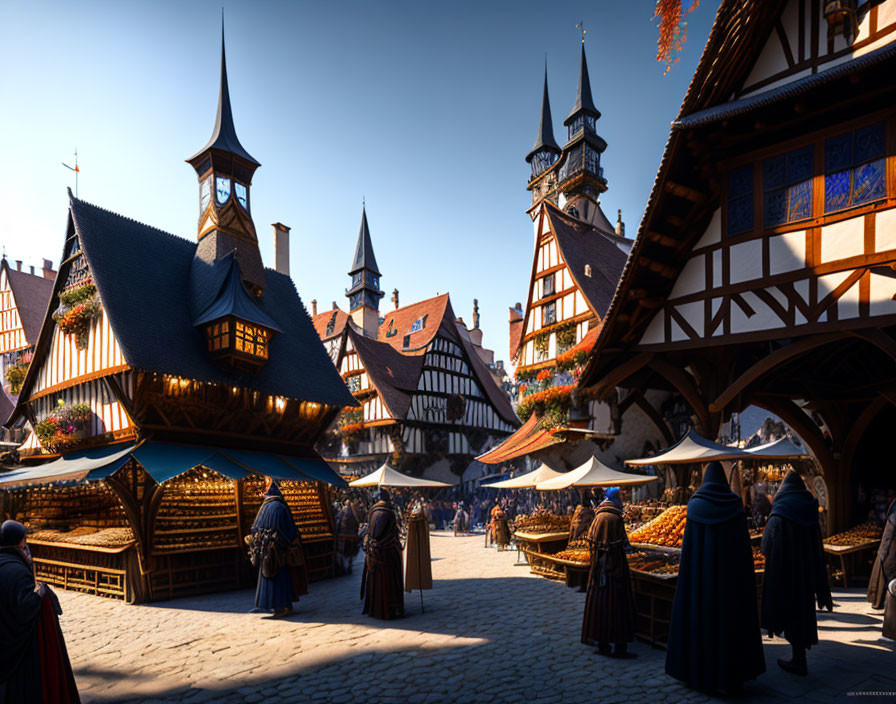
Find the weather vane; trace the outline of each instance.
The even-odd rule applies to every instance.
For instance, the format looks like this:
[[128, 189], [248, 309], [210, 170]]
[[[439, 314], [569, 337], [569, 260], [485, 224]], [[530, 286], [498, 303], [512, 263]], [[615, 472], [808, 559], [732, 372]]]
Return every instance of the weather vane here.
[[585, 40], [585, 36], [587, 32], [584, 25], [584, 21], [580, 21], [576, 26], [577, 29], [581, 29], [582, 37], [582, 44], [584, 44]]
[[80, 171], [78, 164], [78, 160], [77, 147], [74, 154], [75, 159], [75, 163], [74, 167], [70, 166], [64, 162], [61, 162], [63, 166], [74, 172], [75, 172], [75, 187], [76, 185], [75, 193], [76, 199], [78, 196], [78, 178]]

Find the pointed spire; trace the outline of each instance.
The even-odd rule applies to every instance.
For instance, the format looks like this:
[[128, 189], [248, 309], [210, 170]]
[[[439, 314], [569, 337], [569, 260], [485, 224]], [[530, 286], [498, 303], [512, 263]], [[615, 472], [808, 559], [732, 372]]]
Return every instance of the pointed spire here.
[[223, 14], [222, 9], [222, 21], [221, 34], [222, 38], [219, 98], [215, 125], [209, 143], [187, 161], [191, 162], [206, 151], [212, 148], [232, 153], [256, 166], [261, 166], [242, 146], [237, 136], [233, 120], [227, 75]]
[[362, 206], [362, 219], [354, 258], [352, 268], [349, 274], [353, 274], [363, 270], [368, 270], [380, 277], [380, 275], [375, 258], [366, 214], [366, 204]]
[[535, 144], [526, 158], [527, 163], [532, 161], [536, 153], [540, 151], [551, 151], [557, 154], [561, 152], [560, 148], [554, 139], [548, 89], [547, 70], [546, 59], [545, 61], [545, 68], [542, 107], [537, 138]]
[[595, 106], [593, 101], [584, 44], [583, 40], [581, 51], [580, 70], [576, 102], [570, 114], [564, 122], [567, 126], [577, 117], [581, 114], [589, 114], [596, 119], [600, 118], [600, 113]]

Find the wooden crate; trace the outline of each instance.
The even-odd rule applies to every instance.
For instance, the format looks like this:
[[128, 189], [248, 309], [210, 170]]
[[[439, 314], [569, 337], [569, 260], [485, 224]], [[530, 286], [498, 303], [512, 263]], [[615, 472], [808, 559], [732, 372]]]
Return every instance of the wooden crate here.
[[55, 586], [98, 596], [128, 600], [127, 553], [134, 548], [126, 545], [120, 548], [99, 548], [52, 543], [40, 541], [28, 541], [34, 560], [36, 580]]

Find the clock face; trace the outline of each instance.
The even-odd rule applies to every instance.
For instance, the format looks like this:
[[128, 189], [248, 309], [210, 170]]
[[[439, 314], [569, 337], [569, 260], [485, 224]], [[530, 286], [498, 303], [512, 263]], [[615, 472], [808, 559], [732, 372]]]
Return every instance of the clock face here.
[[216, 177], [216, 195], [218, 203], [223, 204], [228, 200], [231, 194], [231, 182], [229, 178], [220, 177]]
[[240, 204], [244, 209], [248, 210], [247, 198], [248, 196], [247, 187], [241, 183], [235, 182], [234, 184], [234, 188], [237, 199]]
[[200, 183], [200, 213], [204, 212], [209, 203], [211, 195], [211, 179], [209, 177]]

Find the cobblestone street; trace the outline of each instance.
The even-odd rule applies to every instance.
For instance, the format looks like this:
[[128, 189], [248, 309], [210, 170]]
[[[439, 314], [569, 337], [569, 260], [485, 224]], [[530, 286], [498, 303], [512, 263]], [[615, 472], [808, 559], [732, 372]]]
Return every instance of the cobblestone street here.
[[[350, 702], [646, 702], [709, 701], [710, 697], [690, 691], [663, 673], [663, 651], [635, 643], [636, 660], [620, 661], [602, 658], [578, 642], [584, 594], [529, 574], [528, 568], [516, 565], [516, 553], [483, 549], [483, 536], [457, 538], [437, 534], [432, 537], [434, 590], [424, 593], [425, 613], [421, 613], [419, 593], [406, 595], [407, 618], [392, 622], [378, 622], [360, 614], [360, 568], [350, 577], [313, 584], [292, 618], [277, 621], [250, 613], [254, 592], [244, 591], [137, 606], [59, 590], [65, 612], [61, 620], [84, 702], [140, 701], [293, 702], [313, 701]], [[745, 688], [745, 698], [772, 701], [828, 702], [844, 699], [848, 692], [889, 691], [896, 699], [895, 644], [880, 639], [880, 614], [870, 611], [860, 590], [835, 591], [835, 613], [820, 618], [821, 645], [809, 652], [810, 677], [801, 679], [781, 672], [774, 660], [790, 653], [786, 642], [766, 640], [767, 673]]]

